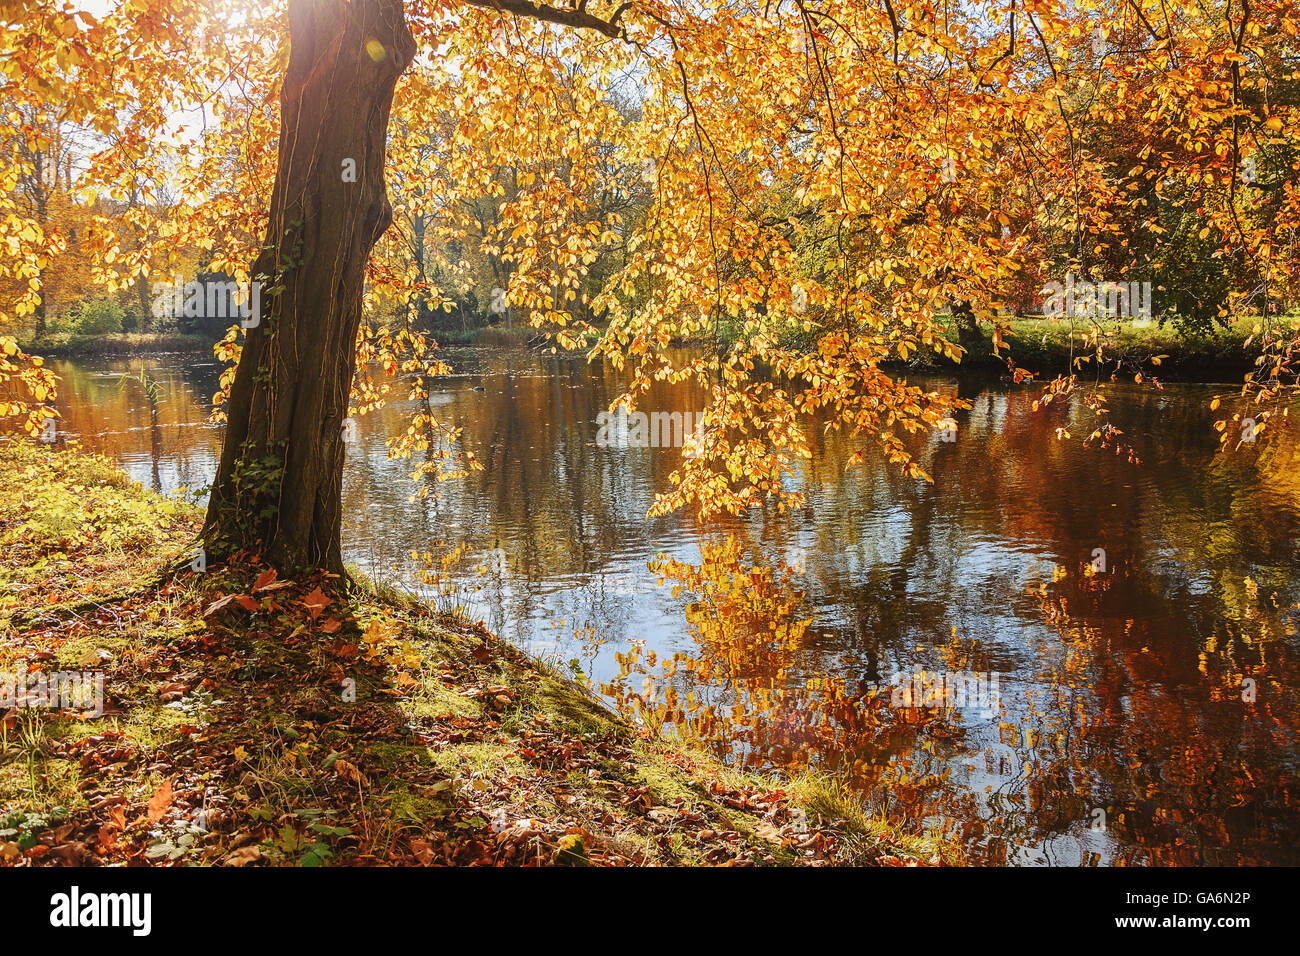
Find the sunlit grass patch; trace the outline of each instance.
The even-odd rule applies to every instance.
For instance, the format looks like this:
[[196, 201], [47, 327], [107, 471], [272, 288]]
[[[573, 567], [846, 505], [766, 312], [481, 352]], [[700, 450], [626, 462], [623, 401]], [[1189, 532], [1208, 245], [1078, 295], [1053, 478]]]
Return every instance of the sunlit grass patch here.
[[791, 789], [803, 803], [807, 813], [827, 820], [838, 821], [841, 826], [839, 862], [849, 865], [959, 864], [961, 859], [957, 848], [934, 833], [915, 835], [900, 832], [895, 825], [881, 817], [871, 815], [859, 797], [827, 775], [809, 772], [802, 775], [791, 784]]
[[83, 453], [73, 448], [67, 451], [25, 440], [6, 441], [0, 454], [0, 546], [7, 558], [0, 566], [0, 623], [20, 610], [29, 617], [67, 607], [91, 607], [96, 600], [141, 588], [184, 553], [197, 534], [199, 513], [192, 505], [153, 493], [127, 478], [106, 457]]

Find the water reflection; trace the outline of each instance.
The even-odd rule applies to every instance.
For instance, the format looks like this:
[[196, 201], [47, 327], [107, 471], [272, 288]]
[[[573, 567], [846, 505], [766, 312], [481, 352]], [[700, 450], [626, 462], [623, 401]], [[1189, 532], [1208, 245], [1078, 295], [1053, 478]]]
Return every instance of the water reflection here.
[[[978, 861], [1016, 863], [1296, 863], [1297, 593], [1300, 467], [1294, 448], [1265, 445], [1217, 458], [1208, 387], [1116, 388], [1110, 407], [1144, 466], [1052, 437], [1058, 425], [1085, 435], [1095, 426], [1082, 400], [1036, 415], [1030, 390], [968, 377], [936, 384], [969, 400], [953, 443], [931, 435], [910, 442], [935, 484], [909, 480], [872, 461], [845, 473], [853, 448], [843, 436], [811, 428], [813, 456], [796, 478], [810, 505], [798, 514], [761, 513], [700, 529], [689, 517], [643, 518], [680, 458], [676, 448], [597, 448], [595, 420], [619, 388], [608, 367], [524, 352], [450, 351], [456, 374], [438, 378], [429, 400], [484, 468], [412, 501], [411, 462], [387, 459], [383, 439], [404, 426], [408, 410], [398, 404], [362, 418], [345, 477], [345, 558], [377, 578], [420, 588], [422, 565], [410, 552], [464, 545], [441, 583], [492, 628], [530, 650], [570, 662], [598, 687], [628, 676], [624, 695], [641, 699], [647, 719], [709, 741], [735, 760], [763, 767], [819, 762], [854, 782], [884, 809], [948, 828]], [[220, 431], [205, 423], [219, 368], [211, 362], [154, 360], [61, 364], [63, 429], [111, 455], [143, 483], [166, 490], [211, 480]], [[1003, 708], [989, 716], [964, 708], [891, 708], [889, 681], [918, 670], [1000, 674]], [[704, 406], [690, 386], [660, 384], [646, 399], [647, 410], [690, 411]], [[152, 398], [137, 377], [141, 370], [159, 387]]]

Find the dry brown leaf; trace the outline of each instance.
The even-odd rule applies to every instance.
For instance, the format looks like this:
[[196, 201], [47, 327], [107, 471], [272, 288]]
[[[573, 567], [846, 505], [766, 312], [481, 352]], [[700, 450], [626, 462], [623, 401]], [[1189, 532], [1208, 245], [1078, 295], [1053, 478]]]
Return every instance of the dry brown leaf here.
[[203, 616], [209, 616], [228, 605], [236, 596], [232, 594], [221, 598], [210, 604], [203, 612]]
[[181, 698], [190, 688], [189, 684], [182, 682], [171, 682], [162, 685], [158, 688], [160, 697], [163, 702], [167, 702]]
[[340, 759], [335, 762], [334, 767], [336, 773], [341, 777], [359, 784], [366, 784], [366, 778], [356, 766], [345, 760]]
[[229, 866], [242, 866], [259, 861], [263, 858], [262, 850], [255, 846], [248, 846], [233, 851], [224, 858], [222, 862]]
[[172, 802], [173, 794], [171, 782], [169, 778], [160, 786], [148, 802], [147, 813], [149, 822], [157, 822], [163, 817]]
[[410, 846], [416, 858], [421, 865], [428, 866], [432, 864], [434, 856], [431, 845], [427, 840], [420, 838], [410, 839]]
[[307, 608], [314, 621], [320, 614], [330, 603], [330, 599], [322, 591], [318, 586], [311, 593], [306, 596], [301, 603]]

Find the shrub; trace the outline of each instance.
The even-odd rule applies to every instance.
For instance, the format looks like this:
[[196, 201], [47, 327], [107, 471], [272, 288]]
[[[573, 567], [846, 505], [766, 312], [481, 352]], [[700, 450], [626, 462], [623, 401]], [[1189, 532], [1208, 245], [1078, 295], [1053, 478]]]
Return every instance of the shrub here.
[[82, 302], [75, 330], [79, 334], [94, 335], [121, 333], [123, 325], [123, 310], [115, 303], [107, 299], [98, 299]]

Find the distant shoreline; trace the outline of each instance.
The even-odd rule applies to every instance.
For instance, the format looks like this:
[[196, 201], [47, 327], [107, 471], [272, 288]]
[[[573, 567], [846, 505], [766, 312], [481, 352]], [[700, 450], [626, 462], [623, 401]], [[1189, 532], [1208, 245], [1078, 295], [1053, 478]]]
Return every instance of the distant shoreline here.
[[[1220, 329], [1210, 336], [1183, 337], [1170, 327], [1154, 326], [1142, 329], [1120, 328], [1106, 332], [1103, 341], [1103, 376], [1114, 374], [1116, 362], [1122, 358], [1121, 378], [1138, 372], [1170, 381], [1236, 380], [1254, 367], [1255, 354], [1241, 347], [1250, 331], [1241, 329]], [[881, 364], [889, 370], [1006, 371], [1008, 357], [1019, 367], [1035, 372], [1039, 378], [1063, 374], [1070, 367], [1071, 339], [1067, 326], [1035, 319], [1012, 322], [1012, 334], [1006, 341], [1001, 358], [992, 354], [989, 338], [971, 348], [960, 364], [933, 353], [920, 353], [906, 362], [895, 359]], [[49, 358], [118, 357], [172, 353], [211, 355], [215, 341], [204, 335], [172, 333], [135, 333], [78, 336], [65, 333], [45, 337], [23, 346], [24, 350]], [[529, 327], [495, 327], [428, 333], [443, 348], [469, 347], [510, 349], [529, 346], [539, 333]], [[1074, 359], [1095, 355], [1095, 347], [1076, 329], [1073, 342]], [[1091, 359], [1074, 368], [1077, 375], [1096, 375]]]
[[50, 358], [97, 356], [131, 357], [135, 355], [165, 353], [205, 353], [210, 356], [215, 342], [205, 336], [174, 333], [124, 333], [104, 335], [72, 335], [64, 333], [48, 336], [22, 345], [23, 351]]

